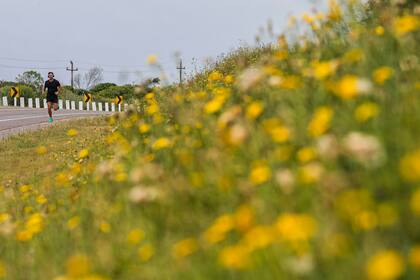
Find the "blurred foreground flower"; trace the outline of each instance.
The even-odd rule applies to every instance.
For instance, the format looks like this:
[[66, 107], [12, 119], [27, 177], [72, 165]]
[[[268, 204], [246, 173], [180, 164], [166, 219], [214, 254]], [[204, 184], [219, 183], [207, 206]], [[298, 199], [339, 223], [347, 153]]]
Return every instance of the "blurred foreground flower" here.
[[147, 58], [147, 62], [149, 65], [153, 65], [157, 63], [157, 56], [155, 55], [149, 55]]
[[76, 136], [78, 135], [78, 131], [75, 129], [70, 129], [67, 131], [67, 135], [71, 137]]
[[391, 250], [385, 250], [377, 253], [369, 259], [366, 268], [367, 275], [369, 279], [374, 280], [391, 280], [399, 278], [403, 273], [405, 268], [404, 262], [402, 256], [398, 252]]
[[404, 15], [406, 16], [399, 17], [394, 20], [393, 25], [394, 30], [396, 34], [400, 36], [405, 35], [405, 34], [416, 30], [419, 29], [420, 25], [420, 21], [418, 17], [417, 16], [409, 15]]
[[400, 162], [400, 173], [405, 180], [415, 182], [420, 181], [420, 149], [417, 150], [412, 152], [403, 157], [401, 161]]
[[383, 164], [386, 158], [385, 152], [382, 145], [376, 137], [362, 133], [358, 132], [350, 132], [343, 140], [343, 144], [345, 151], [357, 161], [361, 164], [367, 167], [373, 168], [378, 167]]

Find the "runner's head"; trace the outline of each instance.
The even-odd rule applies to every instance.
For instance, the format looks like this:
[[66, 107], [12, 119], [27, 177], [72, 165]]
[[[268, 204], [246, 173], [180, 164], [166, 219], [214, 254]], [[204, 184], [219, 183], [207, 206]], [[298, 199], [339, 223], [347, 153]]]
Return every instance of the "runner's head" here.
[[53, 72], [49, 72], [48, 75], [48, 79], [51, 80], [54, 78], [54, 73]]

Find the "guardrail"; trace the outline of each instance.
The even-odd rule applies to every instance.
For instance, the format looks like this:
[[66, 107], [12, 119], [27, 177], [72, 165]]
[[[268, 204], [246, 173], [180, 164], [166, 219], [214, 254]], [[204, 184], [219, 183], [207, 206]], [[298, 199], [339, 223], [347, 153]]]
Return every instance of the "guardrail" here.
[[[119, 112], [127, 110], [128, 104], [124, 104], [122, 107], [122, 104], [116, 105], [115, 103], [103, 102], [91, 102], [85, 103], [82, 101], [65, 100], [59, 99], [58, 106], [59, 104], [59, 109], [66, 110], [90, 111]], [[13, 98], [10, 103], [8, 96], [3, 96], [0, 100], [0, 106], [10, 107], [31, 108], [47, 108], [47, 100], [38, 98], [27, 98], [22, 97], [18, 98]]]

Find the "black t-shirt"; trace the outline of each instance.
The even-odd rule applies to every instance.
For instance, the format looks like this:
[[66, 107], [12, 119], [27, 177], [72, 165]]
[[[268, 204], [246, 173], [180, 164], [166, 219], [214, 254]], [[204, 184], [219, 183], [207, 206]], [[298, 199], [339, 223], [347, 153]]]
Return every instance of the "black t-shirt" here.
[[47, 95], [56, 95], [54, 94], [58, 91], [58, 87], [60, 87], [61, 86], [59, 82], [60, 81], [54, 80], [50, 82], [49, 80], [46, 81], [44, 86], [47, 91]]

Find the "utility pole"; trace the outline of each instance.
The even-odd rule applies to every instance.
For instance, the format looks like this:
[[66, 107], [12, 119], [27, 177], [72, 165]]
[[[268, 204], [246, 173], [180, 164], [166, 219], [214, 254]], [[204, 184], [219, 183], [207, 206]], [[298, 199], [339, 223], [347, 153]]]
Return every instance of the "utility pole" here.
[[74, 68], [74, 64], [73, 61], [70, 61], [70, 63], [71, 67], [69, 68], [67, 67], [66, 69], [67, 71], [71, 71], [71, 88], [74, 89], [74, 72], [78, 71], [78, 68]]
[[187, 69], [184, 67], [183, 66], [182, 59], [180, 59], [180, 63], [178, 67], [177, 66], [177, 70], [179, 70], [180, 85], [182, 85], [183, 81], [182, 74], [183, 74], [183, 70]]

